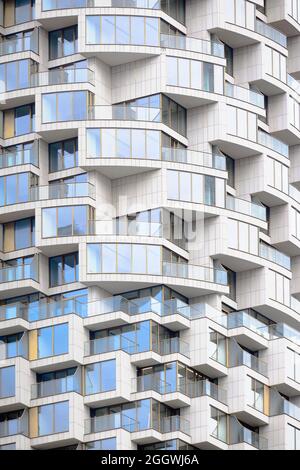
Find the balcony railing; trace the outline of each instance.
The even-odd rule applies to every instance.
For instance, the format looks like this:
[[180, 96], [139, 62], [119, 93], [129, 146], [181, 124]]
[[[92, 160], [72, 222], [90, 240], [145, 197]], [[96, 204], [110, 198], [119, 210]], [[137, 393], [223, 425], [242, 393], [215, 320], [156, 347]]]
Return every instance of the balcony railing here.
[[93, 85], [95, 84], [94, 79], [94, 72], [87, 68], [71, 68], [69, 69], [56, 69], [44, 72], [39, 72], [31, 75], [30, 80], [30, 84], [32, 87], [47, 86], [64, 84], [75, 83], [89, 83]]
[[2, 438], [10, 436], [18, 435], [18, 434], [26, 436], [28, 435], [28, 416], [26, 412], [24, 412], [24, 413], [21, 417], [13, 419], [2, 421], [0, 423], [0, 438]]
[[295, 79], [292, 75], [288, 74], [287, 75], [287, 83], [291, 89], [292, 88], [299, 96], [300, 94], [300, 85], [299, 81]]
[[265, 243], [261, 242], [259, 246], [259, 253], [261, 257], [279, 265], [289, 270], [291, 269], [291, 258], [278, 250], [275, 248], [271, 246], [266, 245]]
[[42, 200], [61, 199], [68, 198], [89, 197], [95, 200], [95, 186], [88, 182], [84, 182], [66, 183], [62, 182], [43, 186], [38, 186], [31, 189], [33, 200]]
[[225, 95], [254, 105], [264, 109], [265, 107], [264, 99], [264, 95], [259, 92], [255, 90], [236, 85], [226, 82], [225, 85]]
[[177, 163], [183, 163], [216, 169], [226, 171], [226, 157], [221, 154], [213, 154], [197, 151], [186, 149], [178, 149], [163, 147], [162, 150], [162, 161], [169, 161]]
[[276, 323], [278, 324], [273, 324], [269, 326], [269, 334], [270, 340], [273, 340], [281, 338], [285, 338], [298, 345], [300, 345], [300, 331], [296, 330], [288, 325], [283, 323]]
[[234, 416], [230, 416], [230, 430], [229, 434], [230, 438], [229, 443], [230, 445], [234, 445], [238, 444], [245, 443], [259, 450], [266, 450], [268, 447], [268, 443], [267, 439], [263, 437], [258, 433], [251, 430], [242, 425]]
[[36, 52], [34, 53], [39, 54], [39, 46], [38, 29], [35, 29], [30, 35], [20, 38], [2, 39], [0, 42], [0, 56], [16, 53], [28, 51]]
[[269, 339], [268, 325], [260, 321], [251, 314], [251, 309], [246, 310], [235, 312], [230, 313], [227, 315], [222, 316], [222, 322], [224, 326], [228, 329], [232, 329], [244, 327], [258, 334], [266, 339]]
[[139, 344], [122, 334], [120, 335], [109, 336], [89, 341], [85, 343], [85, 356], [89, 356], [98, 354], [102, 354], [119, 350], [121, 350], [131, 355], [151, 351], [158, 353], [156, 354], [165, 355], [179, 353], [189, 358], [189, 345], [177, 337], [165, 339], [160, 341], [156, 344], [151, 345]]
[[20, 339], [16, 339], [14, 342], [8, 343], [0, 341], [0, 360], [11, 359], [9, 358], [19, 357], [28, 358], [28, 337], [27, 333], [23, 333]]
[[271, 387], [270, 392], [270, 416], [276, 416], [284, 414], [297, 420], [300, 421], [300, 408], [286, 399], [275, 389]]
[[157, 122], [161, 122], [161, 108], [147, 107], [136, 106], [126, 105], [114, 105], [110, 106], [102, 105], [97, 105], [95, 106], [90, 106], [88, 110], [88, 119], [93, 120], [123, 120], [136, 121]]
[[289, 158], [289, 146], [280, 140], [267, 133], [263, 131], [258, 130], [257, 138], [259, 144], [264, 146], [278, 153], [287, 158]]
[[66, 315], [73, 314], [83, 317], [85, 317], [87, 313], [87, 303], [80, 300], [80, 296], [79, 298], [64, 299], [60, 301], [55, 301], [41, 300], [37, 302], [29, 303], [17, 302], [0, 306], [0, 322], [17, 318], [21, 318], [30, 322]]
[[168, 48], [191, 51], [223, 58], [225, 57], [225, 50], [224, 45], [220, 42], [214, 41], [210, 41], [202, 39], [177, 35], [173, 35], [161, 34], [160, 41], [161, 47]]
[[163, 417], [159, 419], [151, 418], [150, 416], [144, 420], [140, 422], [126, 415], [126, 413], [118, 412], [120, 413], [109, 414], [92, 418], [85, 421], [85, 434], [95, 433], [117, 429], [123, 429], [131, 433], [136, 432], [144, 431], [152, 429], [163, 434], [166, 433], [180, 431], [188, 435], [190, 434], [190, 423], [185, 419], [180, 416]]
[[71, 392], [75, 392], [80, 393], [80, 369], [77, 369], [77, 371], [74, 375], [58, 379], [41, 382], [32, 385], [31, 390], [31, 399], [35, 399], [50, 396]]
[[255, 371], [265, 376], [269, 375], [268, 374], [268, 364], [257, 357], [241, 348], [237, 342], [232, 338], [228, 343], [229, 354], [228, 357], [228, 367], [246, 366]]
[[286, 35], [285, 35], [276, 29], [260, 20], [256, 19], [255, 24], [255, 31], [263, 36], [268, 38], [282, 46], [286, 48], [287, 46], [287, 39]]
[[17, 281], [28, 280], [33, 280], [38, 282], [38, 257], [35, 257], [30, 264], [24, 264], [16, 266], [8, 266], [0, 268], [0, 283], [4, 283]]
[[240, 199], [230, 195], [227, 195], [226, 200], [226, 208], [233, 211], [237, 212], [266, 221], [267, 217], [266, 207], [261, 204], [256, 203], [242, 199]]
[[228, 281], [227, 276], [227, 271], [220, 269], [207, 267], [188, 264], [180, 263], [175, 263], [163, 262], [162, 275], [170, 277], [175, 277], [208, 282], [215, 283], [226, 286]]
[[0, 156], [0, 168], [6, 168], [20, 165], [31, 164], [38, 167], [39, 156], [38, 153], [38, 144], [34, 143], [30, 148], [25, 148], [21, 150], [16, 150], [15, 152], [10, 150], [9, 151], [2, 149]]
[[227, 392], [219, 387], [215, 384], [207, 380], [194, 381], [194, 382], [186, 380], [178, 376], [174, 384], [161, 379], [160, 373], [154, 373], [133, 379], [133, 392], [138, 393], [152, 390], [162, 395], [165, 394], [179, 392], [191, 398], [195, 398], [204, 396], [208, 396], [217, 400], [225, 404], [227, 403]]

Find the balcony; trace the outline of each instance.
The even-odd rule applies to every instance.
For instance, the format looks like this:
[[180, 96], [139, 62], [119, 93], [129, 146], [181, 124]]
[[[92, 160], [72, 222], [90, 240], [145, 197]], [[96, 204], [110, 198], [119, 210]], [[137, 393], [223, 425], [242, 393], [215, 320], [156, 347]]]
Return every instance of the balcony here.
[[157, 420], [149, 417], [146, 421], [153, 421], [150, 426], [144, 423], [146, 422], [140, 422], [126, 415], [125, 413], [120, 413], [109, 414], [92, 418], [85, 421], [85, 434], [95, 433], [118, 429], [123, 429], [131, 433], [136, 433], [142, 431], [152, 430], [163, 434], [173, 432], [182, 432], [188, 435], [190, 434], [190, 427], [188, 421], [180, 416], [176, 416], [164, 417]]
[[270, 416], [272, 417], [282, 415], [284, 414], [300, 422], [300, 408], [286, 399], [281, 396], [276, 389], [270, 389]]
[[18, 318], [23, 319], [29, 322], [48, 319], [49, 318], [54, 318], [65, 315], [75, 314], [83, 318], [86, 314], [87, 304], [81, 301], [79, 296], [78, 298], [64, 299], [61, 301], [50, 302], [47, 300], [41, 300], [32, 304], [28, 303], [18, 302], [0, 306], [0, 321], [7, 321]]
[[87, 68], [68, 68], [64, 69], [54, 69], [46, 72], [42, 72], [36, 73], [31, 75], [30, 80], [30, 87], [48, 86], [65, 84], [80, 83], [89, 83], [93, 86], [95, 84], [94, 77], [94, 72]]
[[281, 46], [285, 48], [287, 48], [287, 39], [286, 35], [285, 35], [276, 29], [260, 20], [256, 19], [255, 24], [255, 31], [259, 34], [275, 42]]
[[31, 391], [31, 399], [35, 399], [57, 395], [72, 392], [81, 393], [81, 386], [80, 382], [81, 378], [81, 370], [78, 368], [75, 374], [71, 376], [65, 377], [59, 379], [36, 383], [37, 384], [32, 384]]
[[138, 343], [121, 334], [122, 335], [109, 336], [89, 341], [85, 343], [85, 356], [89, 356], [121, 350], [131, 355], [149, 352], [153, 352], [160, 355], [179, 354], [189, 357], [189, 345], [177, 337], [167, 339], [159, 341], [158, 344], [149, 345], [138, 344]]
[[226, 209], [228, 209], [243, 214], [260, 219], [261, 220], [266, 221], [267, 219], [266, 208], [262, 204], [258, 204], [253, 202], [242, 199], [240, 199], [230, 195], [227, 195], [226, 200]]
[[38, 186], [32, 189], [32, 200], [48, 200], [70, 198], [87, 197], [95, 199], [95, 187], [90, 183], [86, 182], [66, 183], [63, 182], [55, 184], [51, 184], [47, 186]]
[[223, 43], [215, 41], [211, 41], [190, 37], [175, 35], [160, 34], [160, 43], [161, 47], [196, 52], [203, 54], [210, 55], [221, 58], [225, 58], [225, 52]]
[[232, 84], [228, 82], [225, 82], [225, 96], [233, 98], [253, 105], [261, 108], [265, 110], [264, 96], [263, 94], [255, 90]]
[[149, 391], [155, 391], [161, 395], [178, 392], [190, 398], [196, 398], [206, 396], [210, 397], [222, 403], [227, 404], [227, 392], [212, 382], [205, 380], [201, 380], [197, 382], [187, 381], [180, 377], [177, 377], [177, 383], [171, 384], [164, 380], [161, 380], [159, 372], [158, 374], [151, 374], [133, 379], [133, 389], [135, 393], [139, 393]]
[[229, 429], [230, 429], [229, 433], [230, 437], [229, 441], [229, 445], [234, 446], [241, 444], [245, 444], [258, 450], [266, 450], [268, 447], [268, 443], [267, 439], [263, 437], [256, 432], [254, 432], [244, 426], [234, 417], [230, 415], [229, 424]]
[[29, 280], [33, 280], [38, 282], [38, 256], [35, 256], [29, 264], [25, 264], [14, 266], [5, 265], [7, 266], [0, 269], [0, 284], [5, 283], [18, 281]]
[[287, 158], [289, 158], [289, 146], [280, 140], [267, 133], [263, 131], [258, 130], [257, 137], [257, 141], [259, 144], [272, 150]]
[[21, 150], [17, 150], [14, 152], [10, 150], [8, 152], [4, 147], [0, 152], [0, 169], [7, 168], [15, 166], [30, 164], [38, 167], [39, 158], [38, 149], [38, 145], [36, 141], [31, 147], [25, 148]]
[[162, 269], [162, 275], [169, 277], [181, 278], [214, 283], [226, 286], [228, 281], [227, 276], [227, 271], [224, 269], [217, 269], [207, 267], [188, 264], [180, 263], [173, 263], [163, 262]]
[[17, 38], [5, 39], [5, 35], [0, 42], [0, 56], [16, 53], [24, 52], [29, 51], [33, 52], [37, 54], [39, 53], [39, 44], [38, 29], [36, 29], [31, 33], [21, 38]]
[[18, 357], [22, 357], [25, 359], [29, 358], [28, 357], [28, 338], [27, 333], [23, 333], [20, 339], [17, 340], [17, 339], [13, 342], [9, 343], [1, 341], [0, 344], [0, 360], [4, 360]]
[[114, 105], [110, 106], [102, 105], [96, 105], [94, 106], [90, 106], [88, 110], [88, 120], [124, 120], [135, 121], [156, 122], [161, 123], [161, 108], [145, 107], [126, 105]]
[[288, 270], [291, 270], [291, 258], [275, 248], [266, 244], [262, 242], [260, 242], [259, 249], [259, 255], [263, 258], [276, 264]]
[[24, 411], [22, 415], [22, 416], [0, 422], [0, 438], [4, 438], [5, 437], [18, 435], [18, 434], [26, 436], [28, 435], [28, 415], [26, 411]]

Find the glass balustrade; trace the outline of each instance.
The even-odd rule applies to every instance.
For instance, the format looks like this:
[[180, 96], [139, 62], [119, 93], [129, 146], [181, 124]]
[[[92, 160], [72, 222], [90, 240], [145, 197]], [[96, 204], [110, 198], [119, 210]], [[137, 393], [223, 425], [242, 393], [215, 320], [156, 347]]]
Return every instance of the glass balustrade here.
[[265, 132], [260, 130], [258, 130], [257, 136], [259, 144], [264, 146], [278, 153], [287, 158], [289, 158], [289, 146], [280, 140]]
[[187, 279], [198, 280], [215, 283], [223, 285], [227, 285], [227, 271], [225, 270], [217, 269], [201, 266], [187, 264], [181, 263], [173, 263], [163, 262], [163, 267], [162, 274], [166, 276], [183, 278]]
[[0, 168], [6, 168], [20, 165], [31, 164], [38, 167], [38, 160], [39, 162], [38, 153], [38, 145], [39, 144], [35, 143], [31, 146], [26, 147], [21, 150], [16, 149], [15, 151], [11, 150], [7, 150], [3, 149], [0, 153]]
[[218, 57], [224, 58], [225, 54], [225, 50], [224, 46], [221, 42], [211, 41], [206, 40], [202, 39], [178, 35], [160, 34], [160, 43], [161, 47], [168, 48], [198, 52], [202, 54], [212, 55]]
[[261, 242], [259, 246], [259, 252], [260, 256], [285, 268], [289, 270], [291, 269], [291, 258], [273, 247], [265, 244], [266, 243]]
[[253, 203], [253, 202], [237, 198], [227, 194], [226, 201], [226, 207], [227, 209], [247, 215], [266, 221], [267, 219], [266, 207], [261, 204]]
[[[18, 434], [26, 436], [28, 435], [28, 416], [26, 412], [23, 412], [22, 416], [16, 417], [12, 416], [5, 420], [0, 422], [0, 438], [2, 438], [10, 436], [18, 435]], [[15, 413], [18, 414], [18, 412]]]
[[13, 266], [6, 265], [0, 269], [0, 283], [4, 283], [17, 281], [28, 280], [33, 280], [38, 282], [38, 259], [34, 258], [30, 263]]
[[254, 105], [264, 109], [265, 107], [264, 99], [264, 95], [259, 92], [255, 90], [236, 85], [226, 82], [225, 85], [225, 95]]
[[282, 33], [268, 24], [265, 23], [260, 20], [256, 19], [255, 24], [255, 31], [260, 34], [277, 43], [283, 47], [287, 48], [287, 36]]
[[58, 379], [41, 382], [32, 385], [31, 390], [31, 399], [35, 399], [43, 397], [51, 396], [71, 392], [75, 392], [80, 393], [80, 369], [77, 369], [77, 372], [73, 375], [65, 377]]
[[39, 44], [38, 29], [34, 29], [30, 34], [25, 34], [20, 37], [9, 37], [7, 40], [4, 36], [0, 42], [0, 56], [16, 53], [28, 51], [36, 52], [34, 53], [39, 54]]
[[40, 72], [30, 75], [30, 87], [48, 86], [72, 83], [89, 83], [93, 85], [95, 84], [94, 79], [94, 72], [87, 68], [67, 68], [63, 69], [55, 69], [44, 72]]
[[267, 439], [259, 435], [259, 433], [253, 431], [247, 428], [240, 423], [234, 416], [229, 416], [229, 430], [230, 428], [229, 437], [229, 445], [235, 445], [243, 443], [247, 444], [257, 449], [262, 450], [266, 450], [268, 446], [268, 442]]

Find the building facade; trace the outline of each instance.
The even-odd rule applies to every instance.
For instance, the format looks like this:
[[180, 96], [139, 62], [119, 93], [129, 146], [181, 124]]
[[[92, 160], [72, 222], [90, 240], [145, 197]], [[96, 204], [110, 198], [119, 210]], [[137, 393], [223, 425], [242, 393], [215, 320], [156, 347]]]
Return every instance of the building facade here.
[[208, 449], [225, 450], [300, 449], [300, 82], [300, 0], [1, 0], [0, 9], [0, 450], [93, 449], [137, 450]]

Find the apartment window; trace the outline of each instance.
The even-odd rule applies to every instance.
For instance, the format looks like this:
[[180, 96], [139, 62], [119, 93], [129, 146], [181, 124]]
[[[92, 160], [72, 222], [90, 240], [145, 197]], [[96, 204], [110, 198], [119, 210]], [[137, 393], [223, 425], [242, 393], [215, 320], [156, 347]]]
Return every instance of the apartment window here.
[[116, 389], [116, 360], [111, 360], [87, 365], [85, 367], [85, 394], [88, 395], [105, 392], [111, 391]]
[[27, 88], [31, 86], [31, 74], [37, 72], [37, 64], [29, 59], [23, 59], [25, 60], [14, 61], [0, 64], [0, 93], [7, 92], [14, 90]]
[[78, 271], [79, 267], [78, 262], [78, 252], [69, 254], [53, 257], [49, 259], [50, 275], [50, 287], [53, 287], [66, 284], [72, 283], [78, 281]]
[[251, 377], [247, 376], [247, 380], [249, 384], [249, 405], [256, 409], [257, 410], [263, 413], [264, 411], [264, 388], [265, 390], [264, 384]]
[[226, 44], [224, 45], [226, 62], [226, 67], [225, 69], [226, 73], [233, 77], [234, 75], [234, 61], [233, 63], [234, 57], [234, 53], [232, 48]]
[[194, 173], [171, 170], [168, 170], [167, 177], [168, 199], [175, 200], [179, 200], [187, 202], [200, 203], [210, 205], [216, 205], [216, 192], [215, 177], [207, 176]]
[[35, 0], [14, 0], [12, 1], [5, 1], [3, 6], [4, 8], [4, 26], [7, 27], [31, 21], [35, 18]]
[[161, 131], [138, 129], [118, 129], [106, 128], [100, 129], [96, 128], [86, 129], [87, 145], [87, 158], [108, 158], [129, 158], [152, 159], [157, 160], [161, 158]]
[[38, 332], [38, 357], [39, 359], [47, 357], [55, 356], [68, 353], [68, 323], [67, 323], [57, 325], [39, 329]]
[[31, 247], [35, 245], [35, 218], [27, 218], [4, 224], [3, 227], [3, 246], [4, 252], [8, 252], [27, 248]]
[[35, 199], [31, 196], [35, 193], [32, 192], [34, 187], [38, 186], [38, 177], [32, 173], [26, 172], [28, 173], [18, 173], [6, 176], [0, 177], [0, 206], [2, 206], [20, 203], [28, 202]]
[[160, 46], [159, 27], [159, 19], [157, 18], [137, 16], [113, 16], [86, 16], [86, 36], [87, 44], [123, 44], [155, 46]]
[[88, 108], [91, 103], [91, 96], [89, 92], [83, 91], [68, 91], [70, 92], [51, 93], [42, 95], [42, 122], [45, 123], [87, 119], [88, 115]]
[[195, 89], [222, 94], [224, 86], [224, 73], [223, 68], [224, 67], [208, 63], [194, 60], [171, 57], [167, 57], [167, 85], [176, 86]]
[[270, 270], [269, 273], [268, 285], [267, 286], [270, 299], [271, 299], [289, 307], [290, 307], [290, 280], [286, 277], [274, 271]]
[[211, 329], [209, 334], [210, 336], [208, 348], [209, 356], [210, 357], [221, 364], [225, 366], [227, 365], [227, 344], [226, 337], [223, 335]]
[[86, 235], [90, 233], [93, 228], [92, 223], [94, 216], [94, 209], [89, 206], [67, 206], [63, 207], [49, 208], [42, 209], [42, 238], [54, 237], [75, 236]]
[[75, 138], [49, 144], [49, 171], [52, 172], [60, 171], [79, 166], [78, 165], [78, 140], [79, 139]]
[[35, 106], [36, 105], [32, 104], [22, 106], [9, 110], [4, 111], [4, 138], [7, 139], [15, 137], [21, 135], [27, 134], [35, 131]]
[[8, 367], [0, 368], [0, 398], [4, 398], [11, 397], [15, 395], [15, 366], [12, 366]]
[[267, 46], [266, 45], [265, 52], [265, 62], [266, 72], [275, 78], [285, 83], [287, 79], [287, 59], [284, 55], [277, 51]]
[[117, 447], [116, 438], [107, 438], [109, 439], [105, 439], [86, 443], [85, 448], [85, 450], [93, 451], [94, 450], [98, 451], [99, 450], [117, 450]]
[[300, 354], [293, 350], [289, 348], [287, 348], [287, 358], [288, 356], [287, 363], [288, 367], [287, 376], [291, 379], [298, 383], [300, 383]]
[[69, 429], [69, 401], [40, 406], [38, 409], [38, 435], [40, 436], [53, 434], [63, 432], [67, 432]]
[[256, 227], [249, 224], [231, 219], [228, 219], [228, 247], [234, 249], [248, 253], [250, 253], [257, 256], [259, 252], [259, 229]]
[[162, 272], [162, 260], [161, 247], [153, 245], [127, 244], [106, 244], [87, 244], [87, 271], [89, 274], [96, 273], [122, 273], [145, 274], [160, 275]]
[[300, 450], [300, 429], [289, 424], [287, 425], [287, 429], [288, 445], [290, 450]]
[[210, 434], [217, 439], [221, 440], [222, 442], [227, 443], [228, 439], [227, 432], [227, 415], [223, 412], [213, 407], [210, 407], [211, 411], [211, 415], [209, 424]]
[[78, 32], [77, 25], [49, 32], [49, 59], [52, 60], [71, 55], [77, 53], [78, 39]]

